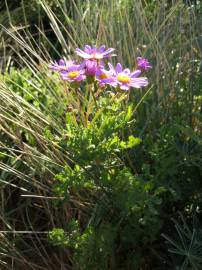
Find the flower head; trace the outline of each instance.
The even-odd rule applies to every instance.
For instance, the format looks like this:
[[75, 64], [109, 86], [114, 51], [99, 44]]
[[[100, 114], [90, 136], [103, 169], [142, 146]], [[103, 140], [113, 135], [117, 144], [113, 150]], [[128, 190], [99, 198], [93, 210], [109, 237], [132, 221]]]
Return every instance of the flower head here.
[[113, 83], [113, 87], [115, 85], [119, 87], [123, 90], [128, 90], [131, 88], [129, 87], [139, 88], [144, 87], [148, 85], [148, 81], [146, 77], [137, 77], [140, 75], [141, 71], [142, 70], [136, 70], [132, 72], [127, 68], [128, 69], [123, 69], [121, 64], [119, 63], [117, 64], [115, 68], [109, 63], [110, 70], [112, 73], [115, 80]]
[[95, 76], [96, 72], [101, 68], [104, 67], [104, 63], [102, 62], [103, 61], [99, 62], [95, 60], [91, 59], [92, 60], [84, 60], [82, 64], [81, 65], [85, 70], [85, 74], [88, 76]]
[[83, 58], [87, 60], [98, 60], [98, 61], [102, 59], [107, 58], [114, 56], [115, 55], [111, 53], [116, 49], [112, 48], [107, 48], [109, 49], [105, 50], [105, 45], [103, 45], [98, 48], [97, 48], [94, 46], [85, 45], [83, 52], [81, 49], [77, 48], [76, 51], [77, 55], [78, 55]]
[[115, 77], [113, 76], [114, 74], [112, 70], [108, 70], [110, 71], [103, 69], [105, 68], [100, 68], [102, 69], [98, 69], [96, 73], [96, 78], [99, 83], [100, 88], [101, 87], [103, 87], [107, 84], [108, 84], [115, 87], [116, 85]]
[[137, 57], [137, 64], [138, 68], [139, 68], [144, 71], [148, 71], [147, 70], [152, 68], [152, 67], [149, 62], [148, 59], [140, 57]]
[[76, 65], [74, 64], [70, 66], [69, 66], [68, 70], [64, 70], [60, 71], [61, 78], [62, 80], [66, 80], [70, 82], [78, 81], [77, 82], [84, 80], [86, 77], [84, 73], [85, 73], [85, 72], [81, 66], [80, 65]]

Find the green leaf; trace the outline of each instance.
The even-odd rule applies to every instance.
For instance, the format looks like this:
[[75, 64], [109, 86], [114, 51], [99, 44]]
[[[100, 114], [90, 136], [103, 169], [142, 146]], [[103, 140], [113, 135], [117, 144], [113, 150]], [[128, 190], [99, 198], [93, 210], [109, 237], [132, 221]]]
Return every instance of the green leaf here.
[[142, 140], [139, 138], [137, 138], [133, 136], [129, 136], [128, 141], [128, 145], [127, 143], [128, 148], [131, 148], [141, 143]]

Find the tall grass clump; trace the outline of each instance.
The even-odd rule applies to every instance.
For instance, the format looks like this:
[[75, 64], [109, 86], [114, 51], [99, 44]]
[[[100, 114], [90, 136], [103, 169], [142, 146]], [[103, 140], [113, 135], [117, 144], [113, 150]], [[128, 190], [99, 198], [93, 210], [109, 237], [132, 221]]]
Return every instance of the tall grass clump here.
[[[202, 152], [201, 139], [201, 104], [202, 98], [201, 53], [202, 49], [201, 28], [201, 3], [189, 1], [139, 1], [128, 0], [58, 1], [35, 1], [37, 8], [33, 8], [31, 17], [27, 12], [29, 1], [22, 1], [19, 12], [26, 22], [14, 20], [12, 13], [13, 6], [7, 1], [2, 13], [9, 14], [8, 21], [2, 20], [0, 49], [4, 54], [0, 84], [0, 182], [1, 186], [0, 221], [0, 269], [76, 269], [80, 270], [91, 269], [200, 269], [201, 259], [201, 252], [193, 252], [200, 247], [200, 232], [192, 221], [194, 215], [201, 225], [201, 196], [202, 192], [201, 179]], [[146, 57], [151, 62], [152, 68], [146, 75], [149, 79], [149, 86], [145, 88], [115, 91], [112, 85], [103, 90], [95, 81], [89, 80], [79, 86], [62, 80], [57, 72], [51, 70], [50, 65], [57, 65], [55, 61], [61, 59], [65, 62], [75, 59], [75, 47], [81, 48], [86, 44], [116, 48], [117, 56], [110, 59], [113, 65], [118, 62], [132, 70], [137, 68], [136, 57]], [[37, 20], [33, 22], [28, 20], [36, 16]], [[186, 252], [191, 247], [192, 252]]]

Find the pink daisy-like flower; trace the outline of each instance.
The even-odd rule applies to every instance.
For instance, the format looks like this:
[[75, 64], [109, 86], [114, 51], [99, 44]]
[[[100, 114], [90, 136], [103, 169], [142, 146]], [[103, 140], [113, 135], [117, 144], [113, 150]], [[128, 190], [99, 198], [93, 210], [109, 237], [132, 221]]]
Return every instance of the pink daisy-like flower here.
[[149, 62], [148, 59], [140, 57], [137, 57], [137, 64], [138, 68], [139, 68], [144, 71], [146, 71], [152, 68], [152, 67]]
[[66, 80], [70, 82], [75, 82], [75, 81], [79, 82], [85, 79], [86, 78], [85, 73], [85, 69], [84, 71], [82, 67], [80, 66], [82, 65], [76, 65], [74, 64], [70, 66], [69, 65], [68, 70], [64, 70], [60, 71], [61, 78], [62, 80]]
[[116, 87], [117, 83], [116, 85], [116, 80], [114, 76], [113, 77], [114, 73], [112, 70], [110, 70], [108, 71], [103, 68], [99, 69], [98, 69], [96, 73], [96, 79], [99, 83], [100, 88], [101, 87], [103, 87], [107, 84], [111, 85], [112, 86]]
[[78, 55], [83, 58], [87, 60], [98, 60], [98, 61], [102, 59], [107, 58], [114, 56], [115, 55], [111, 53], [116, 49], [112, 48], [107, 48], [109, 49], [105, 50], [105, 45], [103, 45], [98, 48], [95, 47], [97, 46], [92, 46], [86, 45], [85, 44], [83, 52], [82, 50], [78, 48], [75, 50], [77, 54]]
[[67, 60], [61, 59], [57, 62], [56, 61], [50, 65], [50, 68], [55, 71], [60, 71], [58, 72], [65, 70], [67, 71], [69, 67], [75, 64], [75, 62], [71, 60], [65, 61]]
[[136, 70], [132, 72], [130, 72], [130, 70], [128, 68], [123, 70], [122, 65], [119, 63], [117, 64], [115, 68], [109, 63], [108, 65], [109, 65], [111, 72], [113, 72], [113, 76], [114, 76], [116, 80], [114, 84], [114, 81], [112, 87], [116, 82], [116, 87], [120, 87], [120, 89], [124, 90], [128, 90], [131, 88], [129, 87], [139, 88], [144, 87], [148, 85], [148, 81], [146, 77], [137, 77], [140, 75], [141, 71], [142, 70]]

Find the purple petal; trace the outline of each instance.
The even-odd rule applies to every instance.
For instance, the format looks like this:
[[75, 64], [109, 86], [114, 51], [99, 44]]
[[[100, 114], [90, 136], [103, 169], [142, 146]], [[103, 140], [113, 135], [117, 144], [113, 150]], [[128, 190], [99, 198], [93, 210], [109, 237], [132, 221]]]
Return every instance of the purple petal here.
[[130, 74], [130, 70], [127, 68], [123, 70], [123, 74], [124, 73], [128, 75]]
[[60, 70], [60, 75], [63, 76], [67, 76], [68, 72], [69, 71], [62, 70], [61, 72]]
[[104, 62], [102, 61], [100, 61], [99, 65], [100, 66], [98, 67], [103, 69], [104, 67]]
[[84, 51], [89, 54], [91, 53], [91, 46], [87, 45], [84, 46]]
[[85, 79], [87, 77], [85, 75], [81, 74], [76, 78], [76, 81], [81, 81]]
[[54, 63], [50, 65], [49, 68], [50, 68], [55, 71], [59, 71], [60, 69], [57, 63]]
[[64, 66], [65, 66], [65, 61], [62, 59], [60, 59], [58, 63], [59, 65]]
[[88, 60], [84, 60], [80, 65], [80, 69], [84, 69], [85, 67], [85, 62]]
[[111, 72], [115, 74], [116, 72], [112, 64], [108, 62], [108, 65]]
[[110, 48], [108, 49], [102, 54], [106, 56], [107, 55], [112, 53], [115, 49], [114, 48]]
[[61, 79], [64, 80], [68, 80], [68, 75], [67, 77], [68, 73], [69, 72], [64, 73], [66, 72], [60, 72]]
[[117, 87], [117, 82], [113, 80], [109, 80], [107, 81], [106, 82], [106, 83], [114, 87]]
[[140, 78], [136, 78], [132, 79], [132, 82], [131, 80], [130, 85], [136, 88], [139, 88], [144, 87], [148, 85], [148, 81], [146, 77], [142, 77]]
[[101, 53], [103, 53], [105, 48], [105, 45], [104, 45], [100, 46], [101, 47], [97, 50]]
[[141, 70], [137, 70], [133, 71], [130, 75], [131, 78], [135, 78], [139, 76], [141, 74]]
[[98, 51], [95, 45], [93, 45], [91, 51], [91, 53], [95, 53], [98, 52]]
[[118, 62], [115, 69], [116, 73], [121, 73], [122, 71], [122, 65], [119, 63]]
[[79, 65], [73, 65], [68, 68], [68, 72], [72, 71], [76, 71], [81, 69], [81, 66]]
[[130, 86], [129, 84], [122, 84], [121, 86], [120, 84], [120, 89], [125, 90], [129, 90]]
[[99, 82], [99, 86], [100, 88], [104, 88], [105, 87], [105, 83], [103, 82]]
[[78, 55], [83, 58], [87, 59], [91, 56], [90, 55], [78, 48], [74, 51], [78, 54], [76, 55]]
[[98, 77], [99, 78], [102, 73], [105, 73], [105, 71], [104, 71], [99, 68], [98, 68], [96, 72], [96, 77]]

